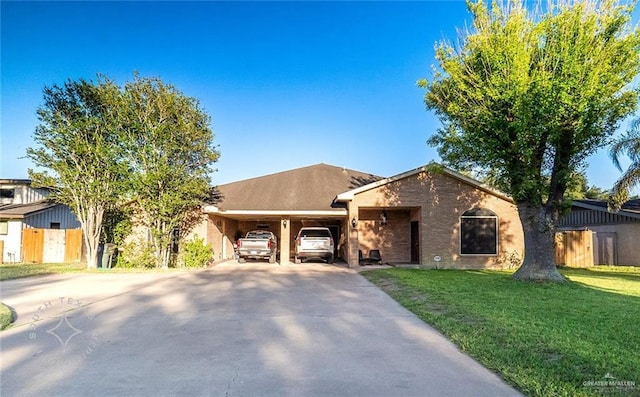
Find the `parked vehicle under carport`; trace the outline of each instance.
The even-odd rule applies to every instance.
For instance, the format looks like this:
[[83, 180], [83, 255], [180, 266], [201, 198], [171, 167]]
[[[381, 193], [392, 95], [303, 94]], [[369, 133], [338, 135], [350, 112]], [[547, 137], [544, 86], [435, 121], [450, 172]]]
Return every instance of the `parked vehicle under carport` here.
[[275, 263], [277, 254], [277, 238], [273, 232], [262, 230], [255, 230], [247, 233], [245, 237], [238, 240], [237, 242], [238, 262], [243, 263], [249, 258], [256, 259], [267, 259], [271, 263]]
[[303, 227], [298, 233], [295, 240], [295, 263], [300, 263], [304, 260], [315, 259], [321, 259], [330, 264], [334, 262], [334, 241], [329, 229], [325, 227]]

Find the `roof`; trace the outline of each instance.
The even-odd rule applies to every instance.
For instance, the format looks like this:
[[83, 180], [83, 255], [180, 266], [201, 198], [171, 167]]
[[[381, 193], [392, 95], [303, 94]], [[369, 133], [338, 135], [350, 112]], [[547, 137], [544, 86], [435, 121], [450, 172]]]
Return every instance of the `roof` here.
[[28, 185], [32, 184], [30, 179], [0, 179], [0, 185]]
[[352, 201], [355, 195], [405, 178], [425, 172], [438, 173], [446, 175], [510, 202], [514, 200], [508, 195], [481, 183], [474, 179], [452, 170], [439, 164], [433, 163], [387, 178], [381, 179], [337, 195], [336, 201]]
[[23, 219], [25, 216], [32, 215], [39, 212], [45, 211], [60, 205], [62, 205], [51, 201], [45, 200], [34, 202], [26, 204], [9, 204], [0, 206], [0, 219]]
[[[585, 209], [606, 212], [616, 212], [609, 210], [608, 202], [603, 200], [583, 199], [578, 200], [573, 200], [572, 204], [573, 206]], [[634, 199], [628, 201], [623, 204], [618, 212], [619, 213], [635, 217], [640, 217], [640, 199]]]
[[222, 185], [216, 187], [218, 199], [214, 208], [209, 208], [209, 211], [230, 213], [252, 211], [257, 214], [291, 214], [315, 212], [325, 214], [345, 212], [344, 208], [334, 206], [333, 200], [339, 193], [365, 185], [383, 178], [378, 176], [341, 167], [321, 163], [314, 165]]

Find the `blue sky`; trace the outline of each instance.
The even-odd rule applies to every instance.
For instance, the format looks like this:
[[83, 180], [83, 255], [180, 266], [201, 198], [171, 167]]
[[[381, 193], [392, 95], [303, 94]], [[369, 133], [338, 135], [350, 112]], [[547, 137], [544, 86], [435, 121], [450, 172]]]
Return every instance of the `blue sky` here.
[[[76, 78], [94, 79], [101, 72], [121, 84], [132, 78], [133, 71], [173, 84], [186, 95], [198, 98], [203, 109], [212, 117], [212, 126], [221, 154], [212, 182], [220, 184], [323, 162], [383, 176], [391, 176], [439, 159], [436, 150], [425, 143], [440, 124], [433, 114], [425, 110], [422, 91], [415, 84], [418, 79], [431, 76], [436, 41], [457, 38], [456, 29], [471, 21], [464, 1], [377, 2], [1, 2], [1, 149], [0, 178], [26, 178], [30, 162], [23, 158], [26, 148], [34, 145], [31, 136], [38, 121], [34, 112], [42, 103], [42, 88]], [[620, 174], [608, 158], [605, 149], [590, 158], [587, 173], [590, 183], [608, 189]]]

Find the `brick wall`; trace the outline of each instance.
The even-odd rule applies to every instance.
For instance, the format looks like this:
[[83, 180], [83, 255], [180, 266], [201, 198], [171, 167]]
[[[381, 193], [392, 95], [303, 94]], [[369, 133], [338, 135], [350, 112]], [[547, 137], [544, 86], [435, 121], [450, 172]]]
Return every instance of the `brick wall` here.
[[212, 246], [214, 253], [214, 259], [217, 260], [232, 259], [234, 256], [234, 250], [233, 245], [235, 234], [238, 229], [238, 222], [234, 220], [214, 215], [210, 215], [203, 221], [204, 222], [193, 230], [198, 230], [198, 235], [202, 237], [204, 236], [200, 232], [206, 229], [206, 241]]
[[[509, 266], [508, 258], [515, 255], [521, 257], [524, 250], [524, 242], [522, 229], [517, 210], [513, 203], [445, 174], [423, 172], [356, 195], [349, 211], [358, 214], [358, 247], [367, 255], [366, 249], [379, 248], [384, 261], [401, 263], [410, 261], [410, 220], [419, 220], [420, 264], [428, 267], [449, 268], [501, 268]], [[499, 227], [498, 255], [490, 256], [460, 256], [460, 217], [465, 211], [477, 207], [486, 208], [498, 215]], [[380, 226], [379, 215], [384, 209], [388, 217], [388, 225]], [[433, 260], [436, 256], [440, 257], [440, 261]]]

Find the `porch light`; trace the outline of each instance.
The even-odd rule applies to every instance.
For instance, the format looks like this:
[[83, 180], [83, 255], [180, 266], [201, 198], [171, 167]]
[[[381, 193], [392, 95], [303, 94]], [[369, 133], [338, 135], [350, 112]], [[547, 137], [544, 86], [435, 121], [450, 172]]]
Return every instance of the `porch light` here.
[[283, 221], [283, 228], [286, 228], [287, 226], [287, 221], [285, 218]]
[[357, 224], [357, 220], [355, 217], [351, 220], [351, 224], [352, 228], [356, 228]]
[[387, 224], [387, 215], [386, 210], [383, 210], [383, 211], [380, 216], [380, 224], [384, 226], [385, 225]]

